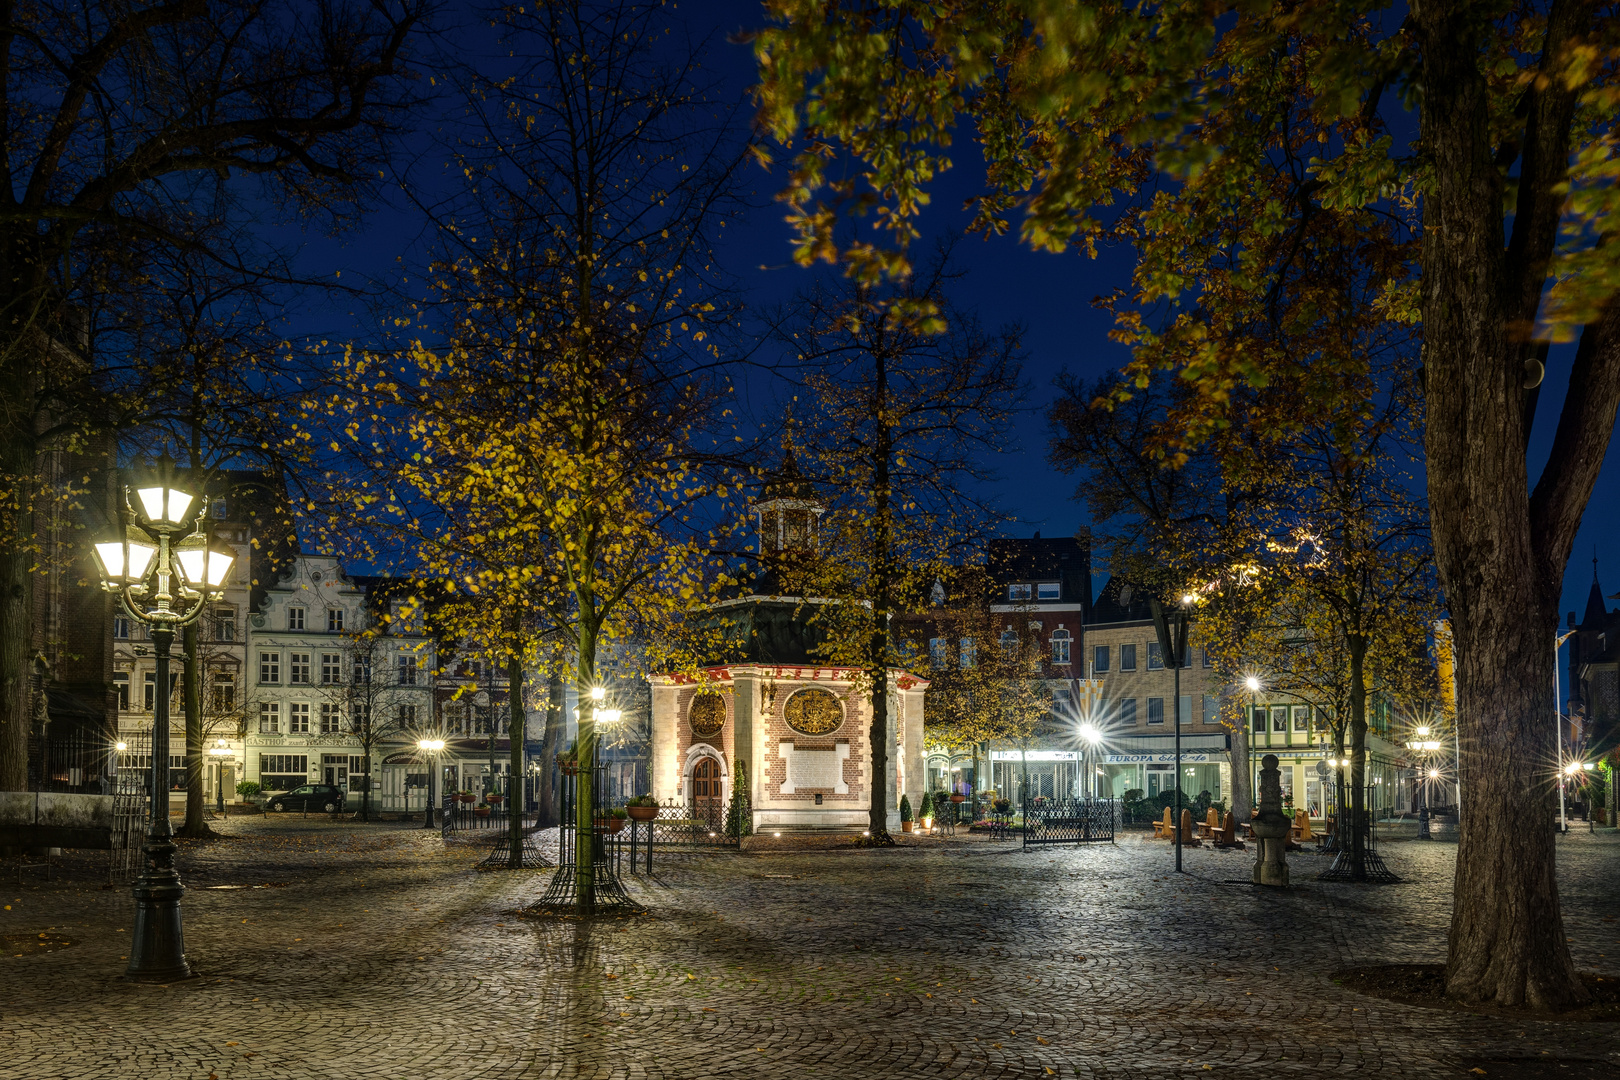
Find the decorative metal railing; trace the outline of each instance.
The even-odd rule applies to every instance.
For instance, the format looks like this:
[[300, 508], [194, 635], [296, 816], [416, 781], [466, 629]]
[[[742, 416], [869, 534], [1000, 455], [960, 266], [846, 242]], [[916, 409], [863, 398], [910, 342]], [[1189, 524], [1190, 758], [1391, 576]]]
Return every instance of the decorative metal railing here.
[[1078, 844], [1094, 842], [1113, 842], [1120, 809], [1117, 800], [1038, 797], [1024, 801], [1022, 816], [1022, 838], [1024, 847], [1057, 844]]

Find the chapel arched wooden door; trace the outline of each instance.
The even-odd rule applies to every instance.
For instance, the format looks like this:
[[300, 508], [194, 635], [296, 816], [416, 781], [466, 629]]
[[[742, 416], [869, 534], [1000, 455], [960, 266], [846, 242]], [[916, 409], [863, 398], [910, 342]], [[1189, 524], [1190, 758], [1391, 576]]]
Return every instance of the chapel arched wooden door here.
[[691, 790], [695, 816], [708, 821], [713, 825], [719, 821], [723, 812], [721, 768], [719, 762], [706, 756], [699, 759], [694, 765], [691, 778]]

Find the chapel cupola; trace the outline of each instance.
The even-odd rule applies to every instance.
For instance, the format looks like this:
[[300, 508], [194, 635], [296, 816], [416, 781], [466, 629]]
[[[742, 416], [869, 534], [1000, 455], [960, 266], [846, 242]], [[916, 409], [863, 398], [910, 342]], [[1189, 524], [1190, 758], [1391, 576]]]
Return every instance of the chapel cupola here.
[[819, 519], [826, 509], [799, 470], [793, 448], [788, 445], [782, 464], [765, 482], [760, 499], [752, 506], [758, 522], [758, 549], [761, 556], [784, 555], [798, 552], [813, 553], [817, 550]]

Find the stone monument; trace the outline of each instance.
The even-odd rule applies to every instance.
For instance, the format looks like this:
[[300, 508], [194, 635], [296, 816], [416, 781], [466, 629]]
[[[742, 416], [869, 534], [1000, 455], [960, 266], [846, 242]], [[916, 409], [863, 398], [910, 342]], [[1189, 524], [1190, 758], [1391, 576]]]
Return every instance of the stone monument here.
[[1263, 756], [1260, 777], [1260, 805], [1251, 825], [1257, 844], [1257, 856], [1252, 879], [1257, 884], [1280, 887], [1289, 886], [1289, 870], [1284, 853], [1292, 823], [1283, 812], [1278, 759], [1273, 753]]

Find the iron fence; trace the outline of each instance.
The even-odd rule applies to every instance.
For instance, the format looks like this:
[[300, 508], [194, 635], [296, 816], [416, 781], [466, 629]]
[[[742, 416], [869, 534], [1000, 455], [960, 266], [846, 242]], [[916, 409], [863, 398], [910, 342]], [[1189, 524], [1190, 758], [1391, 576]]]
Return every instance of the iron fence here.
[[1112, 799], [1091, 799], [1038, 797], [1024, 802], [1022, 821], [1022, 838], [1024, 847], [1055, 844], [1076, 844], [1114, 841], [1120, 810], [1118, 802]]

